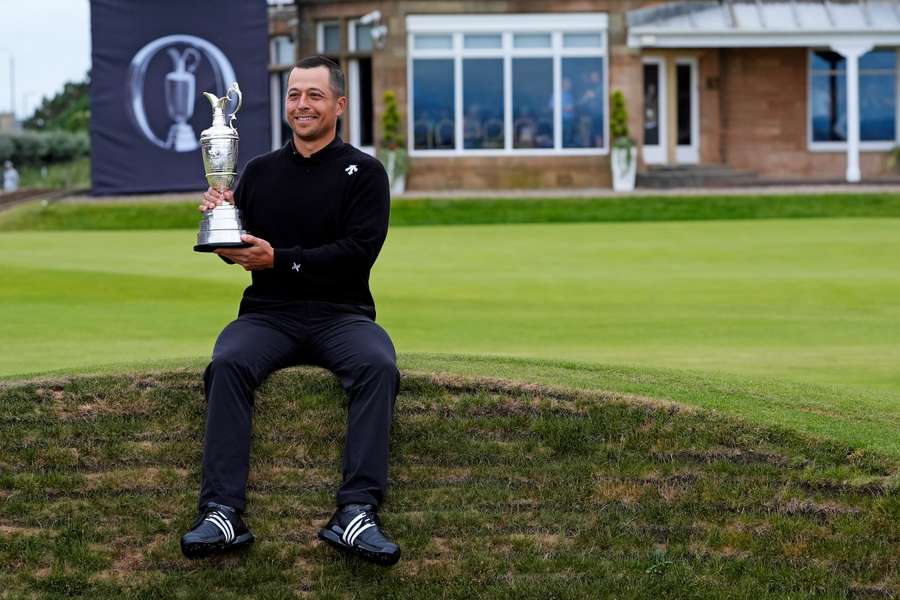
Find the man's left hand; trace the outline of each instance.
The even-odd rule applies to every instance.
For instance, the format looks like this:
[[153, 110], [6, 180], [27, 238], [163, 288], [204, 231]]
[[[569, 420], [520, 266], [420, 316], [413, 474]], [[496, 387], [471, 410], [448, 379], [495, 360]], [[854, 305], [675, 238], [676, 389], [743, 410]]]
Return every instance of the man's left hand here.
[[267, 241], [245, 233], [241, 237], [242, 241], [252, 245], [247, 248], [224, 248], [216, 249], [215, 253], [228, 259], [241, 266], [248, 271], [262, 270], [274, 267], [274, 251], [271, 245]]

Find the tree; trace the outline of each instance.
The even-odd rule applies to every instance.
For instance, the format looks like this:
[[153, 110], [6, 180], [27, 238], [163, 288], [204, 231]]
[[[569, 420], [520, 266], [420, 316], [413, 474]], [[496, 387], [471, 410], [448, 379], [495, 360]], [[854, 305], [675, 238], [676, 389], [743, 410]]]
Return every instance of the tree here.
[[90, 116], [89, 91], [90, 71], [83, 82], [69, 82], [65, 83], [62, 91], [50, 98], [44, 98], [42, 103], [24, 123], [26, 129], [43, 131], [60, 130], [72, 132], [88, 132]]

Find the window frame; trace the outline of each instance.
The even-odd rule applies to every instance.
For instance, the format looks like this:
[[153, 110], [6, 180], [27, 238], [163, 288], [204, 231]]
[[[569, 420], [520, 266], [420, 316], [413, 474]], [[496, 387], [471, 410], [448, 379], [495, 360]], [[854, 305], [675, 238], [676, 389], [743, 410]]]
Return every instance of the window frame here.
[[316, 45], [317, 53], [322, 55], [335, 54], [335, 52], [331, 51], [326, 52], [325, 47], [325, 34], [324, 30], [326, 26], [336, 26], [339, 33], [339, 47], [336, 52], [340, 54], [343, 50], [343, 44], [341, 38], [341, 23], [339, 20], [329, 19], [316, 22]]
[[[807, 111], [807, 151], [818, 153], [839, 152], [847, 152], [847, 141], [814, 141], [812, 120], [813, 114], [813, 96], [812, 92], [813, 60], [814, 53], [818, 51], [830, 51], [832, 48], [822, 47], [809, 47], [807, 53], [807, 75], [806, 79], [807, 91], [807, 101], [806, 105]], [[900, 143], [900, 47], [894, 49], [897, 55], [895, 71], [895, 139], [879, 141], [859, 141], [859, 151], [864, 152], [883, 152], [891, 150]], [[872, 50], [890, 50], [890, 48], [876, 47]], [[858, 76], [863, 75], [862, 68], [858, 72]]]
[[[297, 46], [293, 36], [286, 34], [281, 34], [269, 37], [270, 43], [270, 65], [277, 67], [282, 67], [288, 65], [293, 65], [296, 61]], [[277, 50], [278, 42], [283, 39], [287, 39], [292, 47], [292, 57], [290, 62], [285, 63], [277, 62], [273, 59], [277, 58]]]
[[[479, 15], [411, 15], [407, 17], [407, 148], [410, 157], [471, 156], [567, 156], [608, 155], [610, 150], [609, 129], [609, 51], [608, 22], [606, 13], [549, 13], [545, 14]], [[604, 101], [603, 146], [599, 148], [563, 148], [562, 143], [562, 112], [561, 108], [562, 60], [568, 57], [599, 58], [603, 69]], [[513, 58], [551, 58], [553, 64], [554, 148], [513, 148], [513, 96], [512, 63]], [[463, 131], [463, 60], [468, 58], [498, 58], [503, 60], [504, 147], [493, 149], [465, 149]], [[414, 144], [414, 83], [413, 62], [422, 59], [452, 59], [454, 67], [454, 123], [455, 149], [415, 149]], [[513, 36], [517, 33], [551, 33], [551, 44], [550, 48], [513, 48]], [[600, 48], [563, 47], [563, 36], [567, 33], [594, 33], [602, 35]], [[452, 46], [448, 49], [415, 49], [416, 34], [450, 34]], [[464, 37], [468, 34], [501, 34], [501, 48], [465, 48]]]

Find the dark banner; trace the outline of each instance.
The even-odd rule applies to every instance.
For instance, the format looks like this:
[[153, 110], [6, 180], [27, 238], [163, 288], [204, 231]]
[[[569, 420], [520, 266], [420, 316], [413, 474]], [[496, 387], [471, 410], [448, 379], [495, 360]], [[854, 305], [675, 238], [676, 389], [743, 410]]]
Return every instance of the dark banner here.
[[[269, 102], [267, 0], [153, 0], [91, 0], [92, 53], [91, 106], [92, 191], [99, 195], [206, 189], [199, 139], [201, 132], [212, 125], [212, 109], [204, 91], [223, 97], [232, 82], [237, 81], [243, 93], [243, 102], [234, 124], [240, 135], [238, 172], [252, 157], [270, 150], [270, 107]], [[235, 109], [235, 101], [230, 102], [227, 113]]]

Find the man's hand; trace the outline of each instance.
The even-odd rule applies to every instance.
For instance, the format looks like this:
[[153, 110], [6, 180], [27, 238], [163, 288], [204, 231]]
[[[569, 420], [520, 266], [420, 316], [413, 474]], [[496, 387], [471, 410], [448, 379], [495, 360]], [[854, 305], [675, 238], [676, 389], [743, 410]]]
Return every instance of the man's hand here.
[[217, 206], [226, 203], [234, 204], [234, 199], [233, 192], [227, 189], [222, 193], [210, 187], [204, 194], [202, 203], [198, 207], [201, 212], [213, 209]]
[[241, 238], [243, 242], [251, 244], [249, 248], [220, 248], [213, 251], [217, 254], [225, 257], [249, 271], [262, 270], [274, 267], [274, 251], [271, 245], [267, 241], [248, 234], [243, 234]]

